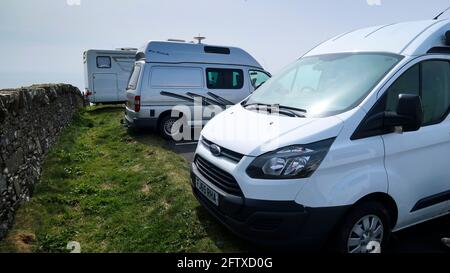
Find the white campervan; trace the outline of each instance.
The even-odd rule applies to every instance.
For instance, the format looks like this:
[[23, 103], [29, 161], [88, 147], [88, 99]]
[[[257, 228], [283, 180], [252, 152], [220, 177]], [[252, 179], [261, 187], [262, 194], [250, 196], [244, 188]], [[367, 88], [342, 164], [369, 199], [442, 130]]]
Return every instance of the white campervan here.
[[[148, 127], [157, 128], [163, 137], [171, 139], [174, 135], [173, 125], [181, 116], [186, 118], [187, 127], [201, 127], [209, 118], [202, 115], [194, 117], [195, 98], [200, 98], [200, 102], [206, 106], [211, 105], [223, 107], [236, 104], [248, 96], [271, 76], [252, 56], [240, 48], [168, 41], [152, 41], [136, 54], [136, 62], [127, 89], [127, 103], [125, 117], [126, 122], [129, 127], [136, 128]], [[174, 106], [187, 106], [177, 110], [178, 116], [173, 116]]]
[[88, 101], [92, 103], [124, 103], [126, 100], [125, 90], [133, 67], [137, 49], [129, 48], [120, 48], [122, 49], [110, 50], [101, 50], [91, 49], [84, 52], [83, 55], [85, 82], [85, 86], [86, 88], [84, 94]]
[[342, 252], [365, 253], [381, 245], [382, 251], [391, 233], [449, 213], [450, 203], [450, 20], [431, 20], [386, 25], [357, 30], [337, 36], [313, 49], [244, 100], [213, 118], [203, 129], [192, 167], [192, 189], [199, 202], [222, 223], [238, 234], [251, 240], [275, 243], [289, 242], [318, 247], [329, 240]]

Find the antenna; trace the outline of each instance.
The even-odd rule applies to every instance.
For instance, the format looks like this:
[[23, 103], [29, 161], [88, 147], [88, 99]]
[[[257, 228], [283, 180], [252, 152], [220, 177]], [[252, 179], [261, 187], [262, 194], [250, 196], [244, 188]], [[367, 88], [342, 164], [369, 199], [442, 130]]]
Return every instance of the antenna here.
[[202, 40], [204, 40], [207, 38], [205, 37], [204, 37], [199, 34], [197, 37], [193, 37], [193, 39], [198, 41], [198, 44], [202, 44]]
[[440, 17], [449, 10], [450, 10], [450, 7], [449, 7], [443, 11], [437, 15], [437, 16], [432, 19], [434, 20], [438, 20], [439, 18]]

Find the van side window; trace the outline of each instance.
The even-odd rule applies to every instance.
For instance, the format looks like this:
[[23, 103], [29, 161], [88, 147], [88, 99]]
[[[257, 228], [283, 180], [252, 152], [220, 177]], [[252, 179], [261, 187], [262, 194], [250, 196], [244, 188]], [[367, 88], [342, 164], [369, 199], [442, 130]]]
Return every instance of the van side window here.
[[252, 85], [255, 89], [259, 87], [263, 84], [269, 79], [270, 79], [270, 75], [262, 71], [258, 70], [249, 70], [249, 73]]
[[111, 58], [108, 56], [98, 56], [96, 59], [97, 64], [97, 68], [107, 69], [111, 68]]
[[136, 64], [134, 67], [133, 71], [131, 74], [128, 85], [127, 89], [131, 90], [135, 90], [137, 86], [138, 80], [140, 75], [141, 67], [139, 64]]
[[432, 60], [434, 61], [425, 61], [412, 67], [407, 71], [391, 86], [387, 92], [386, 111], [396, 111], [396, 107], [398, 102], [398, 94], [415, 94], [421, 96], [424, 114], [424, 126], [435, 124], [440, 122], [446, 115], [450, 107], [450, 63], [446, 61]]
[[206, 71], [207, 81], [207, 85], [208, 89], [242, 89], [244, 82], [243, 71], [239, 69], [227, 69], [211, 68], [207, 68]]
[[152, 87], [175, 88], [201, 88], [204, 86], [203, 75], [202, 76], [203, 71], [201, 68], [191, 67], [174, 67], [156, 66], [151, 68], [151, 73], [150, 82]]
[[408, 70], [396, 80], [392, 86], [388, 89], [387, 94], [386, 107], [386, 111], [396, 112], [397, 108], [399, 94], [405, 94], [420, 95], [420, 65], [418, 64]]
[[424, 113], [424, 124], [432, 124], [439, 123], [447, 113], [450, 105], [450, 63], [443, 61], [427, 61], [422, 63], [422, 101]]

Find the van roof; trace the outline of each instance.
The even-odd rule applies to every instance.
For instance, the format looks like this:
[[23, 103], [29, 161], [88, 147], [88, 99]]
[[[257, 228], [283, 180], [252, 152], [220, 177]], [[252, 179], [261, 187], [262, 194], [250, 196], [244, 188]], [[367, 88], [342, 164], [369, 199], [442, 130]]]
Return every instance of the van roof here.
[[385, 52], [403, 55], [413, 56], [426, 54], [431, 48], [440, 47], [444, 47], [450, 49], [446, 44], [445, 33], [450, 30], [450, 19], [443, 19], [441, 20], [429, 20], [397, 23], [361, 29], [345, 33], [337, 36], [319, 45], [306, 54], [305, 56], [346, 52]]
[[84, 52], [89, 54], [93, 53], [98, 54], [124, 54], [131, 55], [136, 54], [137, 50], [137, 49], [127, 49], [123, 48], [125, 49], [89, 49]]
[[220, 46], [216, 46], [204, 44], [198, 44], [181, 42], [165, 41], [150, 41], [138, 52], [137, 59], [141, 59], [145, 58], [147, 62], [178, 63], [203, 63], [226, 64], [248, 66], [262, 68], [262, 66], [248, 53], [242, 49], [236, 47]]

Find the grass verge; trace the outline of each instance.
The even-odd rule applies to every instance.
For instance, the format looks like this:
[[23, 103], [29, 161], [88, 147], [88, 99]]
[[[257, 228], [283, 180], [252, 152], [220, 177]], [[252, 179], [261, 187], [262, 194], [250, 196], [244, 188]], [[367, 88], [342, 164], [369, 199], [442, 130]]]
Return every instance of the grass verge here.
[[211, 218], [199, 205], [190, 191], [189, 178], [189, 166], [186, 160], [164, 148], [164, 142], [156, 136], [149, 135], [146, 144], [139, 142], [122, 127], [119, 122], [123, 114], [123, 109], [118, 107], [90, 107], [80, 113], [63, 133], [58, 144], [52, 148], [43, 166], [43, 175], [30, 202], [23, 205], [17, 213], [14, 227], [0, 244], [0, 252], [67, 252], [67, 242], [75, 241], [80, 243], [82, 252], [238, 252], [246, 249], [243, 243]]

